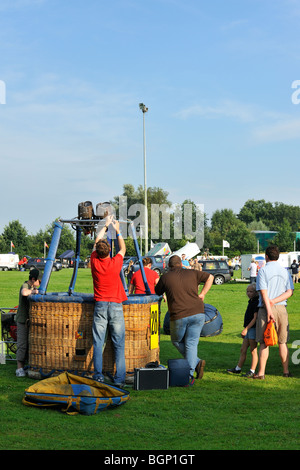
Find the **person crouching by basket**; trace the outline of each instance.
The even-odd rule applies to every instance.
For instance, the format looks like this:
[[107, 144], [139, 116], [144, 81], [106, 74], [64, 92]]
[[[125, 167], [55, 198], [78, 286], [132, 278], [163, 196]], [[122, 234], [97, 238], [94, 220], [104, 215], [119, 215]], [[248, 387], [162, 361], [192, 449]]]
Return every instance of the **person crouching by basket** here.
[[256, 337], [256, 322], [258, 309], [259, 295], [256, 289], [256, 283], [254, 282], [247, 286], [246, 292], [249, 299], [246, 311], [244, 317], [244, 328], [241, 334], [243, 338], [239, 360], [237, 366], [231, 369], [227, 369], [227, 372], [233, 374], [240, 374], [243, 365], [246, 359], [247, 355], [247, 351], [250, 346], [251, 353], [252, 357], [250, 369], [244, 376], [250, 377], [254, 376], [256, 367], [258, 362], [257, 346]]
[[[190, 378], [189, 385], [194, 385], [194, 374], [196, 371], [196, 379], [202, 379], [205, 363], [206, 361], [198, 358], [198, 345], [201, 332], [205, 322], [204, 303], [205, 296], [211, 287], [214, 279], [213, 275], [203, 271], [184, 269], [182, 265], [182, 260], [178, 255], [172, 255], [169, 261], [169, 271], [161, 276], [159, 281], [154, 288], [157, 295], [167, 294], [168, 309], [170, 313], [170, 331], [172, 343], [189, 363], [190, 369]], [[203, 283], [204, 285], [198, 296], [198, 286]]]
[[[122, 301], [128, 300], [120, 277], [120, 272], [123, 265], [123, 259], [126, 252], [126, 246], [119, 229], [119, 222], [113, 220], [113, 217], [107, 217], [106, 224], [100, 231], [95, 241], [94, 250], [91, 256], [91, 269], [93, 281], [95, 306], [94, 310], [93, 327], [93, 342], [94, 352], [93, 356], [94, 366], [94, 373], [93, 378], [100, 382], [104, 382], [104, 377], [102, 371], [102, 367], [103, 359], [102, 354], [106, 336], [107, 328], [109, 330], [115, 354], [116, 372], [114, 378], [114, 384], [120, 387], [124, 386], [126, 374], [125, 359], [125, 325]], [[103, 237], [110, 223], [116, 232], [120, 250], [114, 257], [110, 257], [110, 244]]]
[[28, 355], [28, 345], [29, 323], [29, 310], [30, 306], [29, 301], [29, 296], [32, 294], [37, 294], [42, 275], [37, 268], [29, 271], [29, 277], [28, 281], [24, 282], [21, 287], [19, 293], [19, 304], [15, 320], [17, 324], [17, 349], [16, 356], [17, 362], [16, 377], [25, 377], [26, 375], [24, 368]]

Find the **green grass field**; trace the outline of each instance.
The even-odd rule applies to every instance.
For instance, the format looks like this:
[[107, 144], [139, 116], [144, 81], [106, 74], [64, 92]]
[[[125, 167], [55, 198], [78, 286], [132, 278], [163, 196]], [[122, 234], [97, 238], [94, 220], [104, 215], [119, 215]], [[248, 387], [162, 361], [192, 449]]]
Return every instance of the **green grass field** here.
[[[247, 305], [246, 284], [239, 282], [233, 282], [220, 286], [213, 286], [204, 301], [217, 307], [222, 316], [224, 325], [222, 335], [210, 338], [201, 338], [199, 342], [199, 356], [206, 360], [206, 367], [203, 379], [197, 381], [193, 387], [186, 388], [172, 387], [167, 390], [137, 391], [130, 389], [131, 400], [124, 405], [92, 416], [69, 416], [53, 410], [27, 407], [22, 404], [25, 389], [34, 383], [33, 378], [15, 378], [16, 361], [7, 361], [5, 365], [0, 365], [0, 414], [1, 426], [0, 449], [15, 450], [144, 450], [148, 451], [163, 450], [291, 450], [299, 449], [299, 390], [300, 366], [296, 364], [297, 350], [292, 348], [292, 343], [300, 338], [299, 294], [300, 284], [296, 285], [294, 296], [289, 300], [288, 307], [290, 323], [290, 368], [293, 378], [284, 378], [277, 347], [271, 348], [264, 382], [228, 374], [225, 369], [235, 366], [239, 357], [244, 313]], [[29, 277], [27, 272], [0, 272], [0, 307], [12, 307], [18, 304], [18, 293], [21, 283]], [[51, 275], [48, 292], [67, 291], [71, 277], [71, 270], [62, 270]], [[160, 344], [160, 362], [166, 366], [168, 359], [181, 357], [161, 329]], [[75, 287], [77, 292], [92, 292], [92, 282], [89, 270], [80, 269]], [[162, 303], [161, 324], [167, 308], [166, 304]], [[245, 372], [250, 366], [250, 352], [245, 367]], [[294, 364], [291, 358], [294, 352]]]

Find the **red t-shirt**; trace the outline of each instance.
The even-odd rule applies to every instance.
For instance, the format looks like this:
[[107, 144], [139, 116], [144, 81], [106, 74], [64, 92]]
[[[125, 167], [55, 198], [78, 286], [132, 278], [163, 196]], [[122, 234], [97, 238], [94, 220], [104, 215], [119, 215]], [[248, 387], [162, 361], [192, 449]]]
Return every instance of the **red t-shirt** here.
[[93, 279], [94, 291], [94, 299], [97, 301], [104, 301], [120, 303], [128, 299], [125, 292], [120, 276], [120, 272], [123, 264], [123, 255], [118, 254], [112, 258], [99, 258], [96, 251], [93, 251], [90, 259], [91, 265], [91, 270]]
[[[134, 293], [137, 294], [144, 294], [146, 293], [145, 289], [145, 285], [142, 276], [141, 269], [140, 269], [134, 273], [132, 277], [130, 282], [135, 288]], [[144, 271], [145, 271], [146, 278], [151, 292], [153, 294], [155, 294], [155, 282], [159, 277], [158, 273], [146, 267], [145, 267]]]

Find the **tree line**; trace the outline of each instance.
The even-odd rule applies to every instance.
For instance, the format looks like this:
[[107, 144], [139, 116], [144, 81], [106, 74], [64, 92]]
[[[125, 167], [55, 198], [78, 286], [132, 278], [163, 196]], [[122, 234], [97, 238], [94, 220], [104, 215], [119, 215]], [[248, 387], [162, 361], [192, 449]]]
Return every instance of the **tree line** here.
[[[231, 209], [221, 209], [214, 212], [209, 220], [207, 214], [202, 213], [203, 241], [202, 251], [218, 255], [222, 254], [223, 240], [227, 241], [230, 245], [225, 254], [230, 257], [257, 251], [257, 241], [253, 230], [276, 231], [276, 235], [269, 243], [276, 243], [281, 251], [294, 251], [295, 233], [300, 231], [300, 207], [277, 202], [273, 203], [262, 200], [256, 200], [252, 199], [245, 202], [237, 214]], [[149, 248], [151, 242], [156, 243], [163, 241], [168, 243], [172, 251], [179, 249], [187, 243], [196, 241], [196, 237], [191, 235], [197, 230], [197, 222], [200, 208], [190, 198], [175, 206], [169, 199], [169, 193], [161, 188], [157, 187], [149, 187], [147, 192], [148, 225]], [[39, 230], [35, 235], [29, 235], [26, 228], [16, 219], [8, 223], [0, 237], [0, 253], [9, 253], [12, 241], [14, 246], [14, 250], [20, 256], [43, 257], [45, 244], [50, 246], [55, 220], [43, 230]], [[151, 230], [151, 208], [155, 205], [167, 207], [170, 224], [169, 239], [164, 238], [163, 224], [161, 219], [159, 230], [155, 230], [155, 239]], [[140, 184], [136, 189], [130, 184], [124, 184], [121, 197], [126, 198], [128, 208], [137, 205], [144, 205], [144, 189]], [[69, 249], [76, 251], [75, 231], [68, 224], [64, 224], [62, 231], [58, 249], [57, 256]], [[186, 205], [192, 206], [192, 217], [191, 221], [192, 233], [185, 233], [183, 226], [181, 238], [176, 237], [174, 232], [179, 223], [184, 224], [183, 210]], [[81, 258], [84, 259], [89, 256], [93, 248], [94, 238], [88, 235], [82, 234], [81, 249]], [[135, 251], [132, 237], [126, 237], [127, 255], [135, 255]], [[114, 207], [117, 218], [119, 216], [120, 204], [120, 196], [116, 196], [109, 202]], [[142, 240], [138, 240], [144, 254], [144, 241], [142, 232]], [[128, 214], [127, 219], [137, 219], [137, 215]], [[300, 241], [296, 240], [296, 250], [300, 250]]]

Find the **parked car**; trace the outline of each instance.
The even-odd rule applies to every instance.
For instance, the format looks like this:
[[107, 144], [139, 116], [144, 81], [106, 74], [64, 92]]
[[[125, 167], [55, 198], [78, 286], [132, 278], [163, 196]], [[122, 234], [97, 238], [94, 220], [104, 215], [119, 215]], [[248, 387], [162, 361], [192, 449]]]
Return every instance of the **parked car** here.
[[231, 278], [233, 275], [233, 270], [226, 261], [213, 259], [204, 259], [206, 260], [198, 259], [199, 263], [202, 264], [202, 270], [209, 273], [214, 275], [214, 284], [220, 285], [231, 280]]
[[[151, 259], [152, 263], [152, 267], [151, 269], [155, 271], [159, 274], [163, 273], [163, 272], [165, 268], [165, 263], [164, 258], [160, 255], [156, 255], [152, 256], [143, 256], [142, 259], [146, 257]], [[137, 257], [132, 267], [133, 272], [134, 272], [140, 269], [139, 263]]]
[[[40, 270], [44, 270], [46, 263], [46, 259], [42, 258], [31, 258], [23, 265], [26, 270], [30, 270], [36, 268]], [[53, 264], [52, 271], [57, 271], [62, 269], [62, 266], [61, 262], [57, 261], [54, 261]]]
[[[165, 264], [164, 259], [161, 255], [157, 255], [153, 256], [142, 256], [142, 260], [144, 258], [150, 258], [152, 262], [152, 266], [151, 269], [159, 274], [162, 274], [165, 268]], [[131, 258], [134, 262], [131, 268], [132, 272], [138, 271], [140, 268], [139, 261], [137, 257], [138, 256], [134, 256]], [[128, 265], [130, 260], [126, 260], [123, 265], [123, 270], [125, 274], [129, 266]]]
[[[80, 258], [79, 260], [78, 267], [81, 268], [87, 268], [88, 266], [88, 261], [85, 261]], [[76, 258], [71, 258], [69, 261], [68, 267], [73, 269], [74, 265]]]

